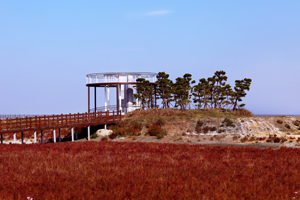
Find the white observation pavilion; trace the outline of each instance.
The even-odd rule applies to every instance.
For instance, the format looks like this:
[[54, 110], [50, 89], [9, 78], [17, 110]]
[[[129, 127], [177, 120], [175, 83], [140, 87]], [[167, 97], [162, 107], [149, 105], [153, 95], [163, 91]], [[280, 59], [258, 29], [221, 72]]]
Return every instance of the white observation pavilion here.
[[[123, 115], [136, 109], [139, 109], [141, 105], [140, 104], [139, 100], [134, 98], [133, 94], [136, 93], [136, 86], [137, 84], [136, 79], [140, 78], [144, 78], [144, 79], [149, 81], [151, 88], [151, 107], [156, 107], [155, 83], [156, 79], [156, 73], [148, 72], [107, 72], [103, 73], [92, 73], [86, 75], [86, 85], [88, 88], [88, 112], [108, 111], [120, 111], [121, 109]], [[104, 88], [105, 105], [97, 108], [97, 87], [101, 87]], [[116, 104], [110, 102], [110, 88], [116, 88]], [[94, 108], [90, 108], [90, 88], [94, 86]], [[133, 102], [136, 102], [136, 105], [133, 105]]]

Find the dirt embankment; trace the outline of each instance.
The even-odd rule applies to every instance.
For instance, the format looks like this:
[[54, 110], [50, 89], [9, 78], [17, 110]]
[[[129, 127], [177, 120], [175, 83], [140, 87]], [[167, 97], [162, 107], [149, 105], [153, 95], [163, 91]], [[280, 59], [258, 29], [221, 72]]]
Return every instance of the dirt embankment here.
[[[296, 147], [300, 146], [300, 117], [254, 117], [236, 116], [231, 114], [223, 113], [219, 114], [214, 112], [206, 113], [204, 115], [197, 113], [168, 113], [170, 114], [156, 112], [156, 114], [146, 112], [142, 115], [133, 114], [125, 117], [121, 126], [126, 133], [127, 128], [139, 122], [143, 125], [143, 127], [140, 134], [121, 136], [119, 135], [111, 141], [127, 141], [150, 142], [188, 143], [195, 144], [200, 144], [215, 145], [249, 147], [267, 148], [270, 147], [275, 149], [283, 146], [292, 147]], [[157, 139], [157, 138], [148, 134], [152, 124], [160, 122], [164, 134], [162, 138]]]

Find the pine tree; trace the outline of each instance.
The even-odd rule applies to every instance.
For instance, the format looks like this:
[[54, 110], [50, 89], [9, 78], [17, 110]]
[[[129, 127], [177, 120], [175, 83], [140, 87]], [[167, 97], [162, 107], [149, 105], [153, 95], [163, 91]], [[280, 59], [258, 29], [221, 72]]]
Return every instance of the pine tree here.
[[249, 91], [252, 80], [248, 78], [246, 78], [242, 80], [236, 80], [235, 83], [234, 92], [232, 97], [233, 99], [233, 110], [237, 110], [238, 107], [240, 107], [240, 108], [245, 106], [245, 104], [238, 105], [238, 101], [239, 102], [243, 100], [241, 98], [246, 96], [247, 93], [245, 92], [246, 90]]
[[159, 72], [157, 76], [156, 87], [156, 93], [158, 98], [161, 99], [162, 99], [163, 108], [168, 108], [170, 107], [170, 103], [172, 99], [172, 88], [173, 82], [169, 79], [169, 74], [167, 74], [164, 72]]
[[179, 108], [185, 110], [187, 107], [188, 104], [191, 109], [190, 105], [191, 91], [193, 87], [190, 85], [195, 83], [195, 81], [191, 79], [192, 75], [187, 73], [182, 77], [184, 78], [178, 77], [176, 80], [175, 84], [173, 84], [172, 92], [175, 103], [175, 107], [181, 107]]
[[[142, 109], [146, 109], [145, 108], [147, 104], [149, 108], [151, 89], [151, 88], [148, 80], [146, 80], [143, 78], [140, 78], [136, 79], [137, 84], [136, 89], [137, 94], [134, 94], [134, 97], [140, 101]], [[136, 103], [135, 101], [134, 104]]]

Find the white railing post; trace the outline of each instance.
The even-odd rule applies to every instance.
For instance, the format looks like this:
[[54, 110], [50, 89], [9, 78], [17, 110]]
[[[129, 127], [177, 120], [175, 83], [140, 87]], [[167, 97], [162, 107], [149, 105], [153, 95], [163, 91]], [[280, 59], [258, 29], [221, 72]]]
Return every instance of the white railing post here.
[[74, 142], [74, 126], [73, 128], [72, 126], [71, 131], [72, 142]]
[[16, 144], [16, 133], [14, 133], [14, 144]]
[[34, 131], [34, 143], [37, 143], [37, 138], [36, 131]]
[[56, 131], [57, 130], [53, 129], [53, 140], [55, 144], [56, 142]]
[[88, 126], [88, 140], [90, 140], [90, 126]]

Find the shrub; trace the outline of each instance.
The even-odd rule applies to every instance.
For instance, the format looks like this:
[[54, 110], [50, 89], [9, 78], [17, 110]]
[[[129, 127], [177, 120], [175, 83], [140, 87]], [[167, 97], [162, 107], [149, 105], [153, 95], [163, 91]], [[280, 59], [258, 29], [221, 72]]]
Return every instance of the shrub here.
[[208, 131], [211, 129], [207, 126], [206, 125], [203, 129], [203, 133], [205, 134], [209, 132]]
[[135, 121], [131, 123], [133, 124], [129, 125], [134, 128], [132, 129], [136, 129], [141, 130], [143, 126], [142, 124], [143, 123], [139, 121]]
[[240, 142], [242, 142], [243, 143], [247, 141], [249, 139], [246, 137], [242, 138], [241, 137]]
[[202, 132], [202, 128], [200, 127], [202, 127], [204, 123], [202, 121], [198, 120], [196, 124], [196, 126], [195, 130], [197, 133], [201, 133]]
[[156, 137], [158, 138], [156, 139], [160, 139], [163, 138], [163, 135], [158, 134]]
[[278, 119], [277, 122], [278, 124], [282, 124], [284, 122], [282, 120]]
[[222, 125], [223, 123], [227, 128], [228, 126], [235, 127], [234, 123], [233, 125], [233, 121], [227, 118], [226, 118], [222, 121]]
[[102, 139], [101, 137], [101, 141], [108, 141], [108, 138], [107, 137], [103, 137]]
[[165, 121], [163, 118], [158, 118], [156, 122], [156, 125], [161, 126], [165, 125], [166, 122]]
[[204, 123], [202, 121], [198, 120], [196, 124], [196, 127], [202, 127]]
[[289, 124], [285, 124], [285, 126], [286, 128], [290, 129], [290, 125]]
[[149, 128], [147, 132], [147, 134], [149, 134], [151, 136], [163, 135], [163, 132], [161, 127], [156, 124], [152, 124]]
[[217, 130], [218, 129], [214, 126], [212, 127], [210, 127], [210, 131], [212, 131], [212, 132]]
[[225, 132], [225, 129], [220, 129], [216, 132], [219, 133]]
[[253, 142], [251, 141], [255, 141], [255, 137], [251, 137], [250, 136], [249, 141]]
[[281, 143], [283, 143], [287, 141], [287, 139], [285, 138], [281, 138]]
[[275, 137], [273, 141], [275, 142], [273, 143], [278, 143], [282, 140], [281, 139], [277, 137], [276, 138]]
[[293, 120], [293, 124], [296, 126], [300, 126], [300, 121], [299, 120], [295, 120], [294, 122]]
[[117, 136], [117, 134], [115, 133], [113, 133], [109, 135], [110, 140], [111, 139], [115, 139]]

